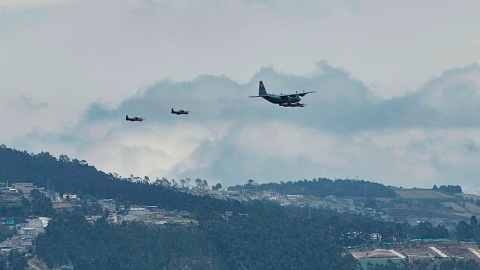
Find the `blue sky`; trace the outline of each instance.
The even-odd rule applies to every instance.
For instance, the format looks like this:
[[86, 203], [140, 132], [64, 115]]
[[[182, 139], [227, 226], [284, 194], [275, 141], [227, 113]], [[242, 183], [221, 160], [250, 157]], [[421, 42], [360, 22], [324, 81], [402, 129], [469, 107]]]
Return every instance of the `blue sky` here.
[[[397, 186], [431, 187], [435, 184], [460, 184], [471, 193], [479, 193], [477, 164], [480, 156], [480, 25], [479, 1], [404, 1], [400, 2], [372, 1], [245, 1], [7, 1], [0, 2], [0, 106], [0, 114], [16, 118], [1, 117], [0, 141], [8, 146], [31, 152], [48, 151], [55, 155], [66, 154], [74, 158], [85, 159], [102, 170], [127, 175], [175, 178], [200, 178], [229, 185], [246, 182], [250, 178], [259, 182], [284, 181], [318, 177], [340, 178], [355, 177]], [[281, 108], [261, 100], [246, 97], [258, 93], [258, 80], [263, 80], [268, 92], [318, 91], [305, 99], [306, 108]], [[175, 117], [169, 114], [170, 107], [189, 109], [193, 113], [187, 117]], [[125, 123], [124, 114], [143, 116], [148, 120], [143, 123]]]

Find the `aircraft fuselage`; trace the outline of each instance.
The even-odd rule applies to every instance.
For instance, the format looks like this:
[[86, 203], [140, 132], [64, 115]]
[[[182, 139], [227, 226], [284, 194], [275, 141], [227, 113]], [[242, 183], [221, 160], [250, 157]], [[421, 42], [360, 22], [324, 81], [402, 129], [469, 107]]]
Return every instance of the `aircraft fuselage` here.
[[130, 121], [132, 122], [139, 121], [139, 122], [143, 121], [143, 118], [139, 117], [137, 117], [129, 118], [127, 114], [126, 116], [126, 121]]
[[268, 96], [263, 96], [264, 99], [272, 103], [277, 104], [292, 103], [296, 103], [301, 101], [300, 97], [298, 95], [294, 96], [283, 97], [276, 95], [270, 95]]
[[189, 111], [181, 110], [175, 111], [172, 107], [171, 112], [172, 114], [181, 115], [185, 115], [189, 114]]

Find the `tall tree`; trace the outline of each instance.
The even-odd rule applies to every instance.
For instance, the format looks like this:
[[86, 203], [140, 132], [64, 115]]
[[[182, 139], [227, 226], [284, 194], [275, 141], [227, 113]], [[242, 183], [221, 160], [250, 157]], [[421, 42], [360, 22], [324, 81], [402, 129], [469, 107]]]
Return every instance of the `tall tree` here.
[[477, 226], [478, 224], [478, 223], [477, 219], [475, 215], [473, 215], [472, 214], [471, 219], [470, 225], [473, 226]]

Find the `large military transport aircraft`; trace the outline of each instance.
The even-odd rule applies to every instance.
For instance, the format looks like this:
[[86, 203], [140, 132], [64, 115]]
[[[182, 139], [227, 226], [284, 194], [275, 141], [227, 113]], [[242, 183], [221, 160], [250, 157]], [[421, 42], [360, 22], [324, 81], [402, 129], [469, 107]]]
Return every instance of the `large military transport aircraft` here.
[[259, 95], [257, 96], [249, 96], [250, 98], [257, 97], [261, 97], [272, 103], [277, 104], [280, 106], [287, 107], [305, 107], [306, 104], [304, 104], [300, 103], [301, 99], [300, 97], [304, 97], [307, 94], [311, 93], [315, 93], [317, 91], [305, 92], [305, 91], [300, 93], [296, 92], [295, 94], [279, 94], [281, 95], [269, 94], [267, 93], [263, 83], [261, 80], [259, 83]]
[[138, 121], [140, 122], [144, 120], [143, 118], [139, 117], [137, 117], [129, 118], [127, 114], [126, 116], [126, 121], [132, 121], [130, 122]]
[[181, 110], [175, 111], [172, 107], [171, 112], [173, 114], [179, 115], [183, 114], [185, 115], [189, 114], [189, 111], [183, 110]]

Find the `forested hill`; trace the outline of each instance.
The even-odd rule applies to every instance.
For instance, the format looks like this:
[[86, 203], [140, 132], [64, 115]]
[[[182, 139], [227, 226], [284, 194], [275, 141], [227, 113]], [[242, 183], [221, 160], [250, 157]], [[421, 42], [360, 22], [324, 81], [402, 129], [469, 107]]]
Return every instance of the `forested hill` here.
[[[87, 223], [83, 217], [68, 217], [52, 221], [46, 229], [46, 234], [38, 236], [36, 252], [52, 269], [70, 263], [78, 270], [97, 269], [113, 269], [117, 270], [128, 269], [193, 269], [242, 270], [246, 269], [269, 270], [277, 269], [294, 270], [298, 269], [347, 270], [360, 269], [353, 257], [344, 253], [338, 242], [339, 238], [329, 232], [329, 225], [341, 229], [338, 219], [323, 218], [305, 219], [291, 217], [283, 212], [284, 209], [259, 204], [256, 210], [252, 211], [250, 217], [233, 216], [228, 219], [219, 218], [196, 227], [170, 226], [162, 229], [136, 224], [124, 224], [117, 226], [110, 226], [100, 219], [94, 226]], [[363, 222], [350, 223], [355, 227]], [[374, 228], [374, 224], [367, 228]]]
[[312, 181], [302, 180], [294, 182], [280, 183], [273, 183], [261, 184], [257, 186], [250, 184], [243, 186], [245, 188], [255, 188], [260, 191], [265, 190], [271, 190], [282, 194], [313, 195], [319, 197], [324, 197], [331, 195], [338, 197], [395, 197], [396, 195], [394, 191], [387, 187], [381, 184], [360, 180], [361, 181], [349, 180], [332, 180], [324, 178], [317, 179], [313, 179]]
[[201, 197], [192, 195], [145, 182], [135, 182], [99, 171], [93, 166], [88, 165], [85, 161], [71, 160], [66, 156], [60, 156], [59, 160], [47, 152], [36, 154], [30, 154], [25, 151], [21, 152], [1, 145], [0, 150], [0, 181], [4, 182], [8, 179], [9, 183], [18, 182], [30, 182], [36, 185], [46, 187], [48, 178], [50, 186], [61, 193], [75, 193], [86, 194], [100, 198], [121, 198], [133, 204], [146, 205], [156, 205], [163, 208], [185, 210], [198, 213], [202, 213], [214, 211], [221, 212], [228, 210], [242, 212], [242, 206], [237, 201], [220, 201], [207, 196]]

